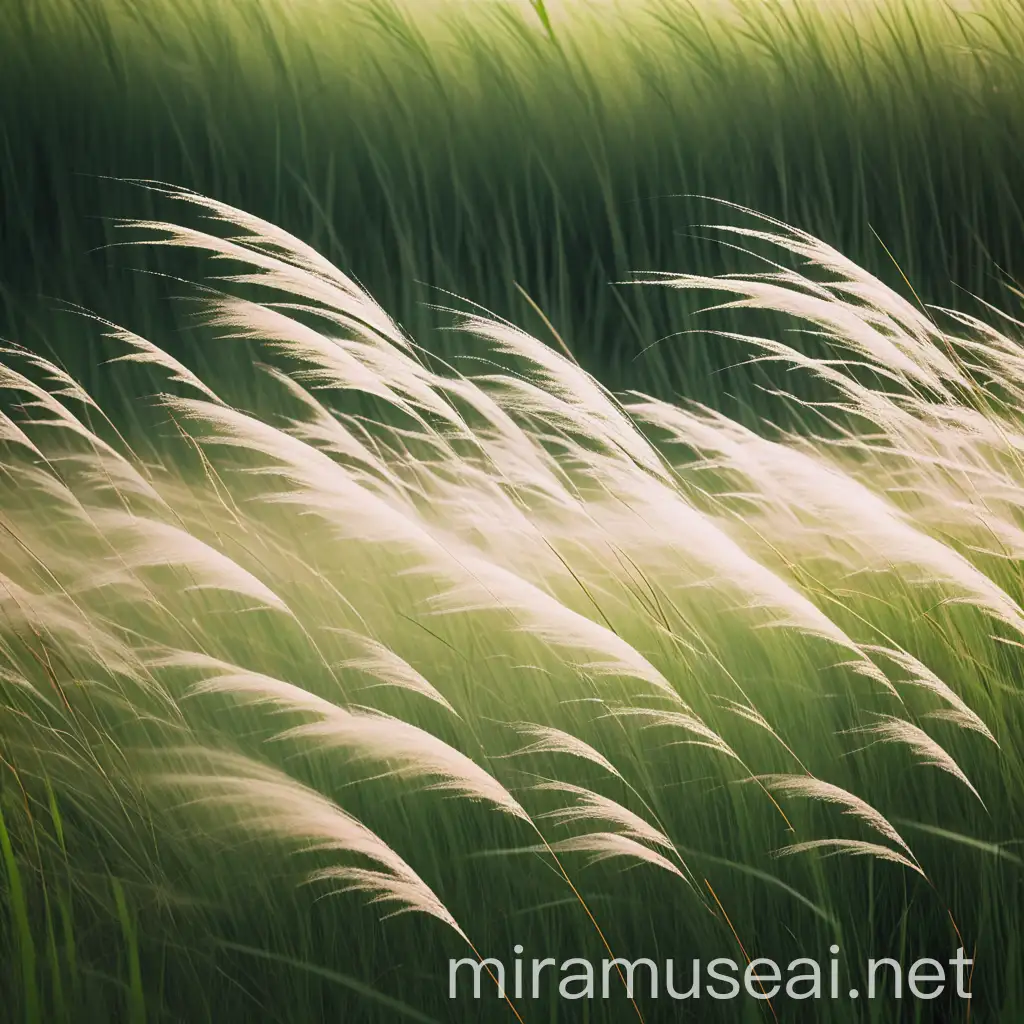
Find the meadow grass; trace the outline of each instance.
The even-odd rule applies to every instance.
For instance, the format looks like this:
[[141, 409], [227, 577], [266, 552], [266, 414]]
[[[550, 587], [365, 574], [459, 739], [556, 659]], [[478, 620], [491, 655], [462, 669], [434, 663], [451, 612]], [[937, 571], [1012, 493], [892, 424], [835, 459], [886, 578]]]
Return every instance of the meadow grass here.
[[[1, 330], [90, 371], [93, 353], [83, 350], [75, 326], [51, 311], [58, 299], [85, 302], [114, 321], [137, 324], [181, 355], [189, 350], [187, 326], [165, 309], [163, 280], [132, 278], [131, 266], [181, 274], [181, 265], [164, 256], [93, 252], [111, 238], [102, 214], [154, 215], [149, 206], [108, 178], [146, 178], [175, 182], [264, 216], [318, 247], [337, 265], [350, 270], [417, 337], [442, 322], [426, 303], [445, 302], [445, 288], [537, 332], [544, 327], [533, 306], [539, 304], [576, 357], [608, 384], [674, 398], [682, 381], [734, 415], [756, 416], [755, 378], [724, 366], [719, 347], [701, 336], [666, 338], [702, 298], [608, 286], [637, 270], [721, 272], [738, 266], [734, 253], [706, 238], [707, 207], [686, 195], [707, 194], [741, 203], [811, 230], [889, 284], [904, 290], [904, 273], [924, 300], [978, 312], [969, 292], [1012, 309], [1018, 299], [1003, 286], [1020, 275], [1021, 186], [1018, 171], [1024, 92], [1020, 61], [1024, 16], [1016, 0], [861, 2], [814, 0], [641, 0], [626, 4], [418, 3], [404, 8], [387, 0], [29, 0], [0, 10], [0, 257], [5, 268]], [[433, 343], [446, 355], [459, 338], [448, 333]]]
[[[120, 236], [190, 251], [205, 274], [196, 330], [211, 348], [236, 348], [267, 382], [256, 408], [244, 380], [198, 374], [144, 336], [105, 324], [104, 391], [133, 394], [134, 417], [117, 417], [59, 365], [13, 343], [3, 349], [0, 481], [0, 850], [2, 985], [10, 1021], [245, 1021], [678, 1020], [679, 1006], [617, 991], [606, 1001], [448, 999], [448, 957], [576, 956], [821, 958], [838, 943], [851, 970], [871, 957], [974, 956], [973, 1001], [701, 1002], [689, 1012], [703, 1020], [1017, 1021], [1024, 1007], [1020, 946], [1022, 762], [1022, 359], [1015, 321], [920, 309], [816, 237], [740, 210], [726, 240], [771, 247], [799, 267], [719, 277], [664, 275], [641, 292], [713, 290], [784, 324], [799, 320], [829, 355], [816, 358], [782, 333], [717, 338], [741, 360], [767, 360], [814, 381], [815, 400], [791, 390], [763, 395], [759, 433], [703, 404], [612, 393], [559, 348], [493, 316], [457, 313], [454, 324], [477, 359], [447, 365], [318, 252], [271, 223], [192, 193], [160, 188], [156, 198], [183, 208], [176, 221], [121, 224]], [[795, 404], [811, 429], [772, 429], [772, 413]], [[203, 231], [186, 225], [187, 209], [207, 215]]]

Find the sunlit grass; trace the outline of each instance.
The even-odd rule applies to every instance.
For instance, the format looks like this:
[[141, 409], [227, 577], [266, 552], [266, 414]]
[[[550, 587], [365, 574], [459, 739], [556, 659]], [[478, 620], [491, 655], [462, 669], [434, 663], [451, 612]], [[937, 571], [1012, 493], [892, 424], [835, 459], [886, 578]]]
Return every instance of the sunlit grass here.
[[[665, 957], [820, 956], [838, 942], [849, 961], [975, 953], [973, 1019], [1014, 1021], [1024, 1004], [1019, 970], [1022, 596], [1020, 324], [924, 312], [814, 237], [732, 211], [802, 269], [733, 277], [663, 276], [660, 288], [710, 290], [816, 332], [828, 358], [808, 357], [783, 334], [718, 338], [742, 359], [771, 359], [816, 382], [813, 402], [786, 392], [763, 397], [765, 415], [796, 402], [811, 430], [754, 432], [707, 407], [611, 394], [568, 355], [499, 319], [458, 315], [463, 343], [486, 361], [444, 365], [327, 259], [274, 226], [197, 196], [164, 192], [216, 217], [203, 231], [162, 222], [124, 229], [211, 256], [201, 318], [208, 345], [237, 347], [268, 381], [261, 405], [243, 407], [237, 380], [201, 376], [141, 337], [108, 327], [104, 391], [129, 387], [136, 418], [122, 428], [59, 366], [16, 346], [5, 348], [0, 573], [0, 848], [5, 896], [3, 983], [11, 1020], [461, 1020], [514, 1019], [508, 1004], [447, 1000], [447, 957], [528, 955]], [[517, 1002], [524, 1020], [629, 1020], [636, 1014], [621, 995], [592, 1005]], [[815, 1004], [815, 1020], [892, 1020], [892, 1003]], [[700, 1019], [759, 1019], [763, 1006], [702, 1002]], [[674, 1006], [637, 1000], [645, 1021], [676, 1019]], [[779, 1001], [780, 1020], [801, 1012]], [[138, 387], [156, 379], [154, 402]]]

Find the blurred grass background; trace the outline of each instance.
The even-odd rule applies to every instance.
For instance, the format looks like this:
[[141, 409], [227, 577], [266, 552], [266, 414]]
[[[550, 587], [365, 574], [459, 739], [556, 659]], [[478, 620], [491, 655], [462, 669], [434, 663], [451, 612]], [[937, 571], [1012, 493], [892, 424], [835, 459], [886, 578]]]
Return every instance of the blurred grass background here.
[[[161, 302], [165, 283], [129, 273], [132, 266], [177, 273], [182, 265], [98, 247], [112, 239], [107, 217], [146, 215], [146, 200], [108, 177], [154, 178], [185, 186], [269, 218], [315, 246], [358, 279], [415, 336], [445, 321], [424, 304], [447, 300], [447, 288], [529, 328], [544, 331], [534, 301], [581, 360], [612, 387], [637, 386], [671, 397], [684, 380], [718, 402], [756, 403], [750, 370], [709, 381], [735, 354], [697, 336], [670, 338], [702, 299], [608, 285], [641, 270], [716, 272], [731, 268], [729, 253], [694, 226], [724, 214], [682, 194], [703, 194], [741, 203], [813, 232], [904, 292], [903, 274], [922, 300], [970, 309], [972, 292], [1005, 308], [1017, 301], [1005, 285], [1019, 274], [1024, 128], [1024, 11], [1016, 0], [857, 2], [838, 0], [643, 0], [632, 3], [538, 5], [510, 0], [395, 5], [389, 0], [21, 0], [0, 10], [0, 259], [4, 268], [0, 331], [88, 368], [95, 354], [82, 346], [82, 326], [52, 312], [57, 299], [77, 301], [183, 351], [190, 349], [180, 314]], [[452, 336], [437, 335], [431, 344], [448, 353]]]

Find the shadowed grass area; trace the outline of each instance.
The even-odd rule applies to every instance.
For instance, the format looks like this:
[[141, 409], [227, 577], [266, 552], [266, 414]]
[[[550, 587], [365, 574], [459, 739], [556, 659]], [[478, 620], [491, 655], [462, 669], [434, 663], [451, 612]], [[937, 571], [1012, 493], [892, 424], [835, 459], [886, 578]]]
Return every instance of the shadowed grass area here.
[[[192, 194], [161, 195], [212, 216], [204, 233], [170, 223], [135, 225], [130, 233], [191, 250], [222, 290], [203, 294], [199, 331], [211, 347], [236, 347], [267, 381], [257, 407], [243, 381], [198, 375], [144, 337], [107, 326], [105, 389], [134, 395], [135, 421], [123, 424], [59, 367], [26, 349], [4, 349], [0, 526], [0, 859], [4, 897], [2, 984], [11, 1020], [246, 1021], [674, 1020], [690, 1005], [701, 1020], [966, 1021], [967, 1001], [833, 998], [675, 1002], [637, 988], [634, 1007], [613, 974], [608, 999], [557, 1000], [552, 972], [533, 995], [448, 999], [448, 957], [580, 957], [673, 958], [685, 988], [692, 958], [828, 959], [831, 944], [841, 948], [842, 991], [861, 983], [868, 958], [972, 957], [970, 1020], [1017, 1021], [1024, 1006], [1020, 966], [1022, 722], [1021, 358], [1014, 322], [922, 311], [815, 237], [743, 213], [744, 225], [802, 271], [660, 278], [665, 291], [714, 290], [815, 333], [828, 358], [811, 358], [777, 334], [719, 339], [742, 357], [779, 362], [823, 399], [763, 395], [765, 414], [795, 404], [811, 430], [754, 432], [707, 406], [610, 393], [570, 357], [502, 320], [460, 315], [461, 343], [486, 360], [458, 373], [421, 348], [364, 291], [315, 251], [271, 224]], [[155, 402], [138, 385], [156, 378]]]
[[401, 8], [386, 1], [31, 0], [0, 11], [0, 253], [5, 269], [4, 332], [89, 368], [73, 325], [40, 309], [39, 295], [86, 302], [113, 320], [137, 324], [182, 355], [191, 349], [165, 305], [163, 279], [140, 281], [124, 268], [140, 265], [173, 274], [182, 268], [160, 256], [89, 252], [112, 237], [100, 214], [148, 215], [147, 205], [104, 176], [153, 178], [194, 188], [280, 223], [352, 272], [424, 343], [450, 354], [454, 338], [423, 333], [441, 321], [423, 303], [443, 301], [445, 288], [540, 332], [542, 325], [524, 289], [586, 366], [617, 387], [639, 386], [670, 399], [684, 386], [749, 417], [759, 402], [748, 374], [725, 372], [721, 348], [699, 336], [661, 341], [700, 302], [608, 285], [636, 271], [686, 267], [714, 274], [740, 265], [698, 227], [707, 209], [681, 194], [710, 194], [758, 209], [817, 233], [888, 283], [903, 288], [899, 267], [925, 300], [978, 310], [966, 292], [1016, 304], [1004, 283], [1020, 272], [1021, 187], [1018, 171], [1024, 99], [1020, 61], [1024, 16], [1015, 0], [844, 4], [794, 0], [732, 0], [726, 3], [650, 0], [629, 4], [440, 3]]

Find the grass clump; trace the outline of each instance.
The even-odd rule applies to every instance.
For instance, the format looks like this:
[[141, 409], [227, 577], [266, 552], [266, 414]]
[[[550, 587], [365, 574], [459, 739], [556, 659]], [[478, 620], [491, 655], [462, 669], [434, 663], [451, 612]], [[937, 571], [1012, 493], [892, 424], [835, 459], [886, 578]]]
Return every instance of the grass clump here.
[[[155, 375], [156, 402], [136, 402], [136, 421], [122, 424], [56, 363], [11, 344], [3, 352], [0, 719], [5, 986], [15, 1020], [248, 1020], [559, 1020], [672, 1020], [679, 1007], [641, 992], [573, 1004], [546, 990], [535, 999], [448, 1000], [448, 957], [540, 957], [821, 958], [838, 943], [853, 971], [868, 958], [973, 955], [974, 1019], [1015, 1020], [1024, 1002], [1019, 970], [1021, 758], [1021, 357], [1011, 321], [921, 310], [814, 236], [751, 215], [728, 236], [773, 245], [802, 267], [726, 277], [662, 275], [662, 288], [725, 290], [731, 303], [803, 322], [830, 354], [818, 359], [775, 337], [737, 336], [721, 342], [814, 379], [819, 399], [777, 392], [765, 404], [799, 406], [805, 430], [751, 429], [705, 405], [612, 393], [567, 355], [497, 317], [459, 313], [455, 324], [481, 360], [445, 365], [318, 252], [272, 224], [189, 191], [159, 190], [210, 218], [204, 231], [165, 221], [130, 225], [136, 232], [204, 254], [223, 272], [201, 298], [210, 345], [239, 345], [268, 382], [261, 406], [243, 406], [237, 380], [207, 380], [143, 337], [105, 325], [121, 365], [102, 372]], [[893, 1002], [817, 1001], [815, 1020], [892, 1020]], [[702, 1020], [763, 1019], [763, 1003], [700, 1001]], [[959, 1019], [966, 1005], [942, 1000], [909, 1011]], [[791, 1020], [804, 1009], [780, 996], [771, 1011]]]

